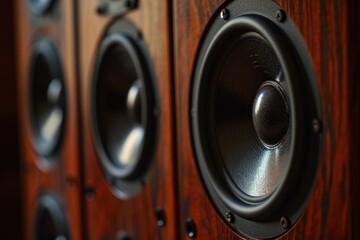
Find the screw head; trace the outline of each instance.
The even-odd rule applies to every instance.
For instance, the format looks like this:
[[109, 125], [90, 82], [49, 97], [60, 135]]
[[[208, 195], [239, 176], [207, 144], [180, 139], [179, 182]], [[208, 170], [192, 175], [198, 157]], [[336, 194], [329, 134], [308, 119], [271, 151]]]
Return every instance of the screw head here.
[[195, 224], [192, 219], [188, 218], [186, 221], [185, 227], [186, 229], [187, 236], [190, 238], [195, 238], [196, 234], [196, 228]]
[[160, 208], [156, 208], [155, 213], [156, 221], [158, 226], [161, 227], [165, 226], [166, 221], [165, 218], [165, 213], [164, 209], [159, 207]]
[[314, 133], [318, 133], [321, 132], [321, 128], [322, 128], [321, 122], [317, 119], [314, 119], [312, 123], [312, 125]]
[[228, 19], [230, 14], [228, 9], [224, 8], [220, 13], [220, 18], [224, 20], [227, 20]]
[[286, 15], [284, 11], [281, 9], [279, 9], [276, 13], [276, 18], [278, 22], [282, 22], [286, 19]]
[[234, 221], [234, 217], [232, 213], [230, 212], [226, 212], [225, 217], [227, 222], [229, 223], [233, 223]]
[[98, 5], [96, 10], [98, 14], [102, 15], [107, 13], [108, 9], [108, 5], [106, 3], [102, 3]]
[[85, 185], [85, 195], [87, 200], [93, 200], [95, 196], [95, 187], [89, 184]]
[[281, 217], [280, 222], [281, 227], [284, 229], [288, 229], [290, 226], [290, 221], [285, 217]]

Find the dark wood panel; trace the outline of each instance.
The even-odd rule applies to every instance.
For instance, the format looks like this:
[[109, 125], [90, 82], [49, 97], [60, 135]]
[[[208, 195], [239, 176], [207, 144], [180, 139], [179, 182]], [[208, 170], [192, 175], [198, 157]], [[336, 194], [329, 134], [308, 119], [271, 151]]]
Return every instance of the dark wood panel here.
[[[43, 18], [35, 18], [28, 12], [26, 0], [18, 0], [16, 3], [16, 14], [17, 24], [16, 28], [17, 38], [16, 46], [17, 44], [18, 100], [19, 124], [23, 170], [21, 182], [22, 182], [23, 231], [25, 239], [33, 239], [34, 235], [34, 218], [38, 197], [44, 191], [48, 191], [53, 192], [60, 196], [64, 204], [66, 216], [68, 220], [72, 239], [82, 239], [81, 224], [81, 201], [80, 197], [81, 187], [78, 130], [77, 87], [75, 56], [74, 17], [73, 1], [57, 1], [51, 14]], [[32, 144], [33, 138], [30, 126], [28, 86], [31, 48], [36, 39], [45, 36], [51, 38], [58, 50], [62, 66], [66, 88], [67, 108], [63, 140], [56, 158], [56, 164], [49, 169], [43, 167], [40, 163], [42, 156], [38, 155], [34, 149]]]
[[[158, 142], [156, 146], [155, 153], [144, 188], [134, 196], [127, 200], [122, 200], [114, 195], [109, 185], [105, 180], [94, 146], [94, 140], [91, 132], [90, 105], [90, 83], [92, 76], [97, 47], [106, 28], [114, 19], [96, 14], [97, 0], [89, 0], [79, 5], [79, 39], [80, 53], [82, 114], [84, 154], [84, 168], [85, 184], [95, 192], [88, 195], [86, 202], [86, 239], [100, 239], [105, 238], [114, 239], [116, 234], [121, 231], [127, 232], [135, 239], [176, 239], [176, 204], [174, 168], [175, 164], [173, 152], [174, 152], [173, 117], [173, 96], [171, 95], [172, 87], [170, 27], [169, 15], [170, 1], [165, 0], [139, 1], [139, 7], [123, 18], [134, 23], [141, 32], [149, 50], [157, 79], [160, 109]], [[155, 210], [159, 206], [165, 210], [166, 220], [166, 225], [161, 228], [156, 225]]]
[[17, 118], [16, 79], [15, 67], [14, 20], [14, 3], [11, 1], [5, 1], [0, 9], [0, 70], [2, 78], [0, 82], [0, 131], [3, 135], [0, 139], [1, 158], [0, 165], [0, 189], [1, 193], [0, 204], [2, 215], [0, 219], [0, 231], [4, 239], [20, 239], [21, 233], [18, 229], [21, 224], [20, 211], [20, 166], [18, 140]]
[[[359, 191], [356, 186], [359, 182], [359, 160], [359, 130], [357, 124], [359, 117], [359, 97], [356, 93], [359, 89], [359, 74], [355, 72], [359, 54], [358, 39], [359, 6], [355, 1], [341, 1], [337, 0], [321, 1], [304, 0], [300, 1], [278, 0], [280, 4], [297, 25], [309, 49], [314, 66], [321, 98], [323, 117], [323, 131], [324, 139], [318, 175], [316, 179], [315, 188], [304, 214], [293, 228], [283, 238], [312, 239], [327, 238], [342, 239], [349, 239], [355, 236], [359, 210], [357, 204]], [[201, 36], [210, 18], [215, 11], [224, 1], [220, 0], [184, 1], [174, 1], [175, 65], [175, 78], [177, 129], [179, 182], [181, 216], [180, 223], [184, 223], [185, 219], [189, 217], [193, 219], [197, 225], [198, 233], [198, 239], [230, 239], [238, 237], [219, 218], [207, 196], [197, 170], [190, 137], [189, 114], [190, 85], [192, 70]]]

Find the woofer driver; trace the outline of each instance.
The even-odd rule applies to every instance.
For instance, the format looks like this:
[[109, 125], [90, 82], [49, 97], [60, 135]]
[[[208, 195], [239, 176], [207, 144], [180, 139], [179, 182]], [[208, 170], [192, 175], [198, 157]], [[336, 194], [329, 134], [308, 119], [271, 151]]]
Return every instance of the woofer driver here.
[[61, 139], [63, 134], [63, 130], [65, 118], [66, 107], [65, 98], [65, 87], [62, 70], [58, 53], [53, 43], [49, 39], [45, 38], [37, 41], [34, 45], [32, 52], [30, 68], [29, 95], [30, 113], [32, 130], [34, 138], [34, 147], [40, 155], [48, 157], [54, 153], [60, 144]]
[[312, 123], [314, 119], [320, 119], [320, 108], [317, 88], [310, 57], [299, 33], [289, 17], [283, 22], [278, 22], [275, 13], [281, 8], [272, 1], [260, 1], [231, 1], [219, 11], [225, 10], [230, 14], [228, 19], [224, 19], [220, 13], [215, 16], [203, 38], [194, 72], [191, 99], [191, 120], [193, 143], [199, 168], [212, 201], [226, 220], [231, 219], [230, 223], [235, 230], [250, 237], [263, 238], [275, 237], [286, 231], [279, 222], [283, 216], [292, 223], [297, 220], [305, 206], [312, 187], [319, 159], [320, 134], [313, 132]]
[[156, 123], [155, 80], [145, 45], [139, 34], [138, 30], [129, 22], [121, 20], [112, 24], [106, 33], [99, 47], [92, 86], [92, 109], [93, 131], [95, 139], [96, 147], [101, 165], [110, 183], [121, 197], [129, 197], [138, 191], [144, 183], [148, 167], [152, 159], [152, 155], [156, 140]]

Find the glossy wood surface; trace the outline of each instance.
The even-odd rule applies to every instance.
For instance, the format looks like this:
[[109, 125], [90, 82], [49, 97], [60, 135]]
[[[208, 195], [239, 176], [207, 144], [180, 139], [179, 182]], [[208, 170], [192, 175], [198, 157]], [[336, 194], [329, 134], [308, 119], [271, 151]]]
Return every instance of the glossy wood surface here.
[[[157, 79], [160, 109], [158, 142], [156, 146], [155, 153], [144, 188], [134, 196], [127, 200], [122, 200], [114, 195], [110, 186], [105, 180], [94, 145], [93, 137], [91, 132], [90, 109], [90, 82], [92, 77], [96, 52], [105, 28], [115, 19], [95, 14], [98, 0], [87, 0], [78, 2], [79, 16], [79, 41], [81, 78], [82, 134], [84, 154], [84, 178], [87, 194], [85, 205], [86, 212], [85, 239], [115, 239], [117, 234], [121, 232], [127, 232], [134, 239], [176, 239], [176, 198], [174, 170], [175, 162], [173, 153], [174, 149], [173, 121], [172, 78], [171, 68], [172, 64], [171, 55], [170, 29], [169, 14], [170, 5], [168, 0], [139, 1], [139, 7], [124, 17], [134, 23], [141, 32], [149, 50]], [[155, 210], [158, 206], [165, 210], [166, 222], [165, 226], [161, 228], [156, 225]]]
[[[310, 0], [279, 0], [277, 1], [297, 25], [308, 47], [314, 66], [322, 104], [323, 123], [322, 132], [324, 139], [319, 169], [313, 193], [302, 217], [282, 238], [286, 239], [351, 239], [359, 236], [359, 159], [359, 69], [359, 4], [355, 1], [349, 0], [345, 1], [335, 0], [318, 1]], [[197, 226], [197, 239], [236, 239], [241, 238], [233, 233], [215, 211], [209, 199], [199, 176], [191, 143], [189, 119], [189, 107], [191, 76], [200, 39], [205, 28], [210, 18], [224, 1], [220, 0], [205, 0], [191, 1], [175, 0], [173, 7], [174, 16], [175, 76], [177, 135], [177, 148], [179, 181], [180, 226], [184, 225], [185, 219], [192, 218]], [[181, 238], [186, 239], [185, 231], [179, 227]]]
[[[34, 227], [36, 206], [38, 197], [42, 192], [50, 191], [56, 193], [63, 201], [72, 239], [82, 239], [81, 226], [81, 212], [80, 189], [81, 184], [80, 177], [80, 169], [78, 129], [77, 86], [75, 56], [74, 17], [73, 1], [57, 1], [50, 14], [44, 17], [34, 17], [29, 13], [26, 0], [17, 0], [16, 8], [17, 26], [16, 25], [17, 43], [18, 103], [22, 159], [23, 165], [22, 179], [23, 231], [25, 239], [34, 239]], [[30, 125], [29, 109], [28, 100], [29, 63], [31, 48], [36, 39], [43, 36], [51, 38], [58, 49], [63, 70], [67, 96], [67, 108], [63, 139], [55, 165], [49, 168], [44, 166], [40, 161], [43, 156], [38, 155], [32, 146], [33, 137]]]

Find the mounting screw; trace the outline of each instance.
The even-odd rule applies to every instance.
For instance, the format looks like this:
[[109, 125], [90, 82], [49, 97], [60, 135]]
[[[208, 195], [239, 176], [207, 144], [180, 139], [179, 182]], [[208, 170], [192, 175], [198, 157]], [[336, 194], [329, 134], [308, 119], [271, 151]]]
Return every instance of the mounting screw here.
[[166, 223], [165, 212], [163, 208], [156, 208], [155, 212], [156, 222], [157, 220], [157, 225], [160, 227], [164, 227]]
[[190, 238], [195, 238], [196, 234], [196, 228], [195, 224], [192, 219], [188, 218], [186, 221], [185, 227], [186, 229], [187, 236]]
[[321, 127], [322, 129], [321, 123], [318, 119], [314, 119], [312, 122], [312, 125], [314, 133], [318, 133], [321, 132]]
[[220, 12], [220, 18], [224, 20], [227, 20], [228, 19], [230, 14], [229, 15], [229, 10], [225, 8]]
[[93, 200], [95, 195], [95, 190], [94, 186], [87, 184], [85, 187], [85, 195], [88, 201], [89, 200]]
[[285, 217], [281, 217], [280, 222], [281, 227], [284, 229], [288, 229], [290, 225], [290, 221]]
[[286, 16], [285, 12], [281, 9], [279, 9], [276, 13], [276, 18], [278, 22], [283, 22], [285, 20]]
[[232, 213], [230, 212], [226, 212], [225, 217], [226, 217], [226, 221], [229, 223], [233, 223], [234, 221], [234, 217]]
[[108, 5], [105, 3], [100, 3], [97, 7], [96, 12], [101, 15], [103, 15], [107, 13], [108, 9]]

